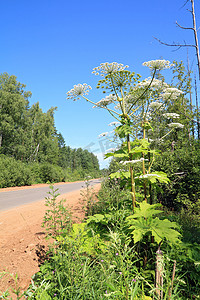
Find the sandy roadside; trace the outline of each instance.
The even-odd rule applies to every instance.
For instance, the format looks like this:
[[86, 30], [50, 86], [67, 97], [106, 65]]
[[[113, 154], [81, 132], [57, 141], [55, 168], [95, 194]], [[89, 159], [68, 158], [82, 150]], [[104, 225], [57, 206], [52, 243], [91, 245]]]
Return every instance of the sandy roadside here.
[[[45, 200], [42, 200], [6, 211], [0, 212], [0, 271], [6, 271], [13, 274], [18, 274], [19, 280], [19, 284], [23, 290], [27, 288], [31, 281], [31, 276], [39, 270], [38, 263], [38, 257], [36, 254], [37, 247], [42, 247], [47, 245], [47, 242], [44, 238], [44, 228], [41, 226], [46, 207], [45, 205]], [[84, 217], [84, 213], [82, 209], [80, 190], [59, 196], [59, 198], [66, 199], [66, 203], [72, 210], [73, 218], [76, 222]], [[3, 277], [0, 281], [0, 292], [4, 291], [9, 287], [13, 287], [15, 286], [13, 278], [9, 276], [7, 277]], [[97, 193], [100, 187], [100, 184], [94, 185], [94, 189]]]

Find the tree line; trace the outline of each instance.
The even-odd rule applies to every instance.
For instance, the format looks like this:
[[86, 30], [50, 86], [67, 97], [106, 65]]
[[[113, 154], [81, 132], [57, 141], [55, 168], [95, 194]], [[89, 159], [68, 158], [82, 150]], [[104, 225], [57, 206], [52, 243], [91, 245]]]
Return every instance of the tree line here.
[[[30, 91], [26, 91], [26, 86], [18, 81], [16, 76], [4, 73], [0, 75], [0, 149], [1, 181], [5, 183], [1, 187], [7, 186], [5, 176], [3, 177], [3, 173], [7, 173], [6, 166], [8, 171], [8, 162], [11, 167], [9, 172], [11, 177], [14, 164], [17, 162], [19, 170], [19, 165], [35, 174], [35, 169], [39, 170], [43, 166], [44, 171], [37, 172], [37, 176], [32, 176], [33, 178], [28, 183], [36, 180], [36, 182], [58, 180], [82, 179], [87, 174], [94, 176], [99, 176], [99, 165], [97, 157], [94, 154], [80, 148], [73, 150], [70, 146], [66, 146], [65, 141], [61, 133], [58, 133], [55, 126], [54, 113], [58, 107], [51, 107], [47, 112], [43, 112], [38, 102], [30, 106], [29, 99], [32, 95]], [[39, 173], [49, 173], [49, 167], [53, 176], [40, 176]], [[58, 170], [63, 175], [56, 179], [54, 170]], [[23, 184], [27, 184], [22, 180]], [[13, 183], [9, 185], [16, 185]]]

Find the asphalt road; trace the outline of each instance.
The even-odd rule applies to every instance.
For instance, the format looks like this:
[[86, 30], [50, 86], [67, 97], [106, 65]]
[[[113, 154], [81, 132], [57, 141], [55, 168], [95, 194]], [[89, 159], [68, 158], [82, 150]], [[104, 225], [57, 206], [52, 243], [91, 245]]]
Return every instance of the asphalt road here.
[[[14, 191], [0, 191], [0, 211], [3, 211], [26, 204], [41, 200], [42, 200], [49, 195], [46, 193], [50, 191], [49, 186], [44, 186], [46, 187], [35, 187], [27, 189]], [[82, 181], [83, 182], [69, 183], [59, 185], [55, 185], [55, 188], [58, 188], [61, 195], [70, 192], [81, 189], [84, 187], [84, 182]], [[95, 179], [90, 181], [92, 186], [93, 185], [94, 185], [101, 182], [101, 180], [97, 179]]]

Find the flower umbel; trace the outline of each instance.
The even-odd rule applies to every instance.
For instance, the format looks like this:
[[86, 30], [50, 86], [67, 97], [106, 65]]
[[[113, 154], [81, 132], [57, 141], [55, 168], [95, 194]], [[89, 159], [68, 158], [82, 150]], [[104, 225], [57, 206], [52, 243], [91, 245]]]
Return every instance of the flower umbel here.
[[176, 88], [166, 88], [164, 91], [164, 92], [161, 97], [162, 97], [163, 100], [175, 100], [182, 94], [184, 93], [180, 90]]
[[103, 132], [105, 133], [101, 133], [98, 137], [100, 138], [108, 135], [110, 133], [106, 132]]
[[150, 89], [164, 89], [168, 88], [168, 84], [158, 79], [154, 78], [153, 77], [153, 81], [152, 78], [149, 77], [145, 79], [141, 82], [137, 84], [133, 90], [137, 90], [139, 88], [147, 88], [149, 86]]
[[145, 62], [144, 61], [143, 66], [146, 66], [153, 70], [156, 69], [161, 70], [165, 69], [169, 69], [169, 68], [174, 65], [169, 63], [171, 62], [167, 60], [150, 60], [152, 61]]
[[100, 66], [94, 68], [92, 73], [96, 75], [99, 75], [104, 77], [106, 75], [110, 75], [116, 72], [126, 70], [124, 69], [128, 68], [127, 64], [125, 67], [123, 64], [116, 63], [118, 62], [114, 62], [110, 63], [106, 62], [105, 63], [101, 63]]
[[171, 123], [167, 125], [171, 128], [179, 128], [181, 129], [185, 126], [183, 124], [179, 123]]
[[92, 89], [90, 85], [88, 85], [86, 83], [82, 84], [74, 85], [73, 89], [71, 89], [71, 90], [67, 92], [67, 99], [73, 99], [71, 100], [76, 101], [76, 100], [81, 98], [79, 97], [83, 95], [88, 95], [89, 91], [90, 90]]
[[159, 102], [158, 102], [154, 101], [156, 102], [151, 102], [149, 106], [151, 109], [159, 109], [163, 104]]
[[97, 102], [95, 106], [92, 108], [101, 107], [99, 108], [106, 107], [110, 104], [115, 102], [114, 101], [118, 100], [117, 99], [115, 95], [109, 94], [111, 95], [109, 95]]
[[175, 113], [164, 113], [163, 116], [168, 119], [173, 118], [178, 118], [181, 116], [179, 114]]
[[148, 159], [141, 158], [136, 160], [126, 161], [122, 162], [123, 165], [130, 165], [145, 161], [148, 161]]

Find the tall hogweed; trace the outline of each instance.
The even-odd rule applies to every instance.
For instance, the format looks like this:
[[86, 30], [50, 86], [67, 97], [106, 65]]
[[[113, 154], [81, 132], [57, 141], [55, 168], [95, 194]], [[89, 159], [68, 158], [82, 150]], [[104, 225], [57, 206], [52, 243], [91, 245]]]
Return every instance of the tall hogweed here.
[[[160, 246], [164, 240], [171, 244], [178, 243], [180, 235], [175, 222], [171, 222], [167, 219], [158, 218], [160, 204], [153, 204], [152, 195], [152, 186], [156, 186], [157, 182], [164, 183], [170, 182], [165, 172], [152, 171], [152, 167], [155, 160], [156, 156], [160, 154], [156, 146], [164, 140], [172, 131], [181, 129], [185, 126], [176, 121], [179, 117], [178, 112], [172, 112], [172, 103], [184, 95], [182, 91], [167, 84], [160, 72], [165, 69], [170, 69], [172, 65], [169, 61], [163, 60], [153, 60], [142, 64], [149, 67], [151, 72], [151, 77], [142, 80], [140, 75], [127, 70], [128, 66], [115, 62], [111, 63], [103, 63], [98, 67], [94, 68], [93, 73], [101, 78], [98, 82], [97, 87], [102, 89], [107, 95], [96, 103], [87, 97], [91, 86], [84, 83], [75, 85], [67, 94], [67, 99], [76, 100], [82, 98], [93, 105], [94, 108], [101, 108], [107, 111], [115, 120], [110, 125], [115, 127], [113, 139], [119, 141], [121, 145], [105, 154], [105, 158], [112, 157], [117, 158], [120, 167], [118, 171], [110, 175], [111, 178], [119, 178], [125, 180], [127, 185], [130, 190], [132, 202], [132, 214], [127, 217], [127, 223], [135, 243], [140, 242], [145, 236], [148, 237]], [[158, 129], [161, 122], [165, 125], [160, 132]], [[103, 133], [99, 136], [105, 136], [109, 133]]]

